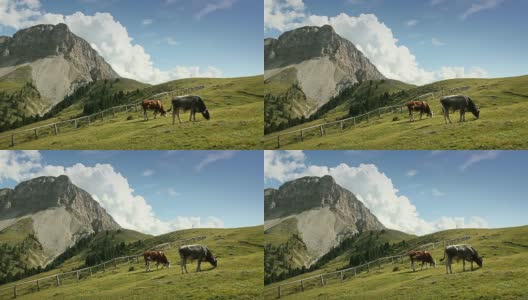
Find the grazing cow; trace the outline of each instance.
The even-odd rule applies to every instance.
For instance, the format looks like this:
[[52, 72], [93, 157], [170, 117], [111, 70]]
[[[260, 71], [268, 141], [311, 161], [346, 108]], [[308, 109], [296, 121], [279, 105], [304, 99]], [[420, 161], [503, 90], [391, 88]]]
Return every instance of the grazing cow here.
[[456, 110], [460, 110], [460, 118], [459, 122], [465, 122], [465, 112], [468, 111], [472, 113], [478, 119], [480, 114], [480, 110], [478, 106], [472, 101], [472, 99], [467, 96], [461, 95], [452, 95], [450, 96], [445, 96], [440, 99], [444, 116], [445, 124], [449, 121], [449, 123], [452, 123], [449, 116], [449, 112], [455, 112]]
[[175, 125], [175, 118], [177, 115], [180, 125], [181, 123], [180, 114], [180, 110], [186, 111], [190, 109], [190, 116], [189, 121], [196, 121], [195, 116], [196, 112], [200, 112], [206, 120], [210, 120], [210, 116], [209, 112], [200, 96], [190, 95], [184, 95], [186, 96], [181, 96], [173, 98], [171, 108], [167, 112], [173, 110], [172, 117], [173, 115], [173, 120], [172, 124]]
[[419, 111], [420, 113], [420, 120], [422, 119], [422, 115], [425, 113], [428, 117], [432, 118], [433, 117], [433, 113], [430, 107], [426, 101], [410, 101], [406, 103], [409, 112], [410, 122], [414, 122], [413, 111]]
[[201, 271], [200, 267], [202, 262], [208, 261], [215, 269], [217, 266], [217, 259], [213, 255], [211, 251], [206, 246], [198, 245], [184, 245], [179, 248], [179, 253], [181, 260], [181, 265], [182, 273], [188, 273], [186, 266], [187, 260], [194, 261], [192, 260], [197, 260], [198, 265], [197, 266], [196, 273]]
[[165, 252], [159, 251], [145, 251], [143, 254], [145, 262], [146, 270], [146, 272], [150, 271], [150, 261], [155, 261], [157, 269], [160, 263], [162, 264], [162, 268], [165, 267], [169, 268], [170, 267], [170, 263], [164, 253]]
[[164, 109], [162, 102], [159, 100], [145, 100], [142, 102], [142, 106], [144, 111], [144, 119], [148, 121], [147, 110], [154, 110], [154, 118], [156, 118], [157, 112], [158, 114], [159, 112], [162, 117], [166, 116], [166, 111]]
[[446, 274], [452, 273], [452, 267], [451, 267], [453, 259], [457, 259], [457, 263], [462, 258], [463, 264], [463, 271], [465, 271], [465, 261], [471, 262], [471, 270], [473, 270], [473, 262], [475, 261], [479, 267], [482, 267], [483, 257], [478, 255], [478, 253], [472, 246], [463, 244], [464, 245], [451, 245], [446, 247], [444, 251], [444, 257], [439, 261], [443, 261], [447, 255], [446, 266]]
[[430, 266], [436, 267], [436, 262], [432, 257], [429, 251], [417, 251], [411, 250], [408, 254], [410, 258], [413, 271], [414, 273], [415, 269], [415, 261], [422, 262], [421, 269], [422, 271], [424, 264], [426, 264]]

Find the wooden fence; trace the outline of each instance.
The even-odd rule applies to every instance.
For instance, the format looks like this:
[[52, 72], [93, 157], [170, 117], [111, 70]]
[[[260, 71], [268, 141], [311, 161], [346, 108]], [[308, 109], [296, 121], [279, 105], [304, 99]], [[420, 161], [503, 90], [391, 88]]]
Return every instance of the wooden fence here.
[[[276, 148], [279, 149], [283, 145], [288, 143], [303, 142], [305, 139], [318, 136], [321, 137], [325, 135], [330, 129], [336, 129], [338, 133], [350, 128], [354, 128], [359, 124], [363, 122], [369, 123], [373, 118], [381, 119], [382, 114], [393, 113], [403, 113], [403, 107], [407, 101], [399, 104], [377, 108], [364, 114], [335, 121], [320, 124], [276, 134], [271, 136], [264, 137], [263, 142], [276, 140]], [[469, 85], [461, 87], [424, 94], [414, 98], [415, 100], [440, 97], [446, 94], [469, 89]], [[288, 141], [284, 139], [285, 136], [290, 137]]]
[[[5, 149], [9, 147], [13, 147], [17, 144], [27, 141], [54, 135], [58, 135], [59, 133], [84, 127], [88, 127], [95, 122], [104, 120], [115, 117], [117, 113], [128, 112], [136, 112], [140, 111], [140, 107], [143, 100], [137, 102], [113, 107], [90, 115], [68, 120], [48, 124], [17, 131], [4, 135], [0, 135], [0, 149]], [[202, 85], [194, 87], [184, 88], [156, 94], [149, 97], [146, 99], [150, 99], [165, 95], [173, 96], [180, 95], [184, 95], [203, 88], [205, 87]]]
[[[13, 299], [15, 298], [23, 292], [28, 293], [41, 291], [39, 290], [50, 287], [59, 287], [65, 282], [72, 283], [76, 283], [83, 279], [100, 272], [106, 272], [112, 269], [117, 269], [117, 264], [130, 263], [139, 263], [143, 252], [143, 251], [134, 255], [118, 257], [94, 266], [84, 268], [63, 273], [56, 274], [49, 276], [19, 283], [9, 286], [0, 288], [0, 297], [5, 296], [1, 291], [5, 291], [12, 290]], [[182, 239], [157, 245], [147, 250], [155, 250], [171, 248], [175, 244], [181, 245], [182, 243], [193, 242], [205, 239], [207, 236], [199, 236], [186, 239]]]
[[[332, 283], [337, 283], [356, 277], [362, 273], [368, 273], [372, 270], [378, 270], [382, 269], [384, 264], [390, 263], [391, 265], [396, 264], [403, 264], [405, 260], [409, 260], [407, 252], [398, 255], [380, 258], [373, 261], [368, 262], [361, 265], [332, 272], [320, 274], [313, 276], [293, 281], [283, 283], [264, 289], [264, 299], [275, 299], [280, 298], [283, 296], [305, 291], [306, 289], [325, 286]], [[415, 249], [429, 249], [437, 247], [441, 245], [444, 246], [451, 245], [471, 238], [469, 235], [456, 238], [427, 244], [416, 247]]]

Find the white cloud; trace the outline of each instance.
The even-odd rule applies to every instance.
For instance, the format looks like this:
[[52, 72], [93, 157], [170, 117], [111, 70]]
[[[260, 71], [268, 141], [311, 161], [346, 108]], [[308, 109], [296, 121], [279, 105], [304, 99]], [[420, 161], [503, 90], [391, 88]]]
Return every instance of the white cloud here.
[[152, 171], [154, 170], [149, 169], [145, 170], [142, 174], [142, 176], [148, 177], [153, 175], [156, 172]]
[[410, 169], [412, 170], [408, 170], [406, 173], [407, 176], [412, 177], [413, 177], [418, 174], [418, 171], [414, 169]]
[[484, 69], [479, 67], [472, 67], [467, 73], [465, 68], [463, 67], [451, 66], [452, 67], [444, 66], [439, 73], [441, 78], [447, 79], [458, 78], [484, 78], [488, 76], [488, 72]]
[[170, 195], [168, 196], [175, 197], [180, 196], [181, 194], [177, 192], [174, 188], [169, 188], [168, 187], [167, 192]]
[[353, 42], [359, 50], [363, 52], [385, 77], [416, 84], [424, 84], [440, 80], [454, 78], [445, 76], [454, 74], [441, 71], [430, 71], [421, 67], [409, 48], [400, 44], [390, 28], [382, 22], [373, 14], [361, 14], [357, 16], [351, 16], [345, 13], [341, 13], [336, 16], [321, 16], [308, 13], [303, 0], [265, 0], [264, 9], [264, 31], [275, 30], [282, 32], [308, 25], [314, 26], [331, 25], [339, 35]]
[[219, 10], [222, 10], [230, 8], [235, 2], [235, 0], [214, 0], [216, 1], [212, 1], [209, 3], [194, 16], [199, 20], [209, 14]]
[[334, 167], [306, 164], [306, 157], [302, 151], [291, 152], [275, 151], [265, 151], [264, 166], [264, 174], [265, 180], [275, 180], [283, 182], [306, 176], [318, 176], [331, 175], [338, 184], [354, 193], [359, 200], [363, 202], [384, 225], [390, 228], [417, 234], [424, 234], [446, 229], [466, 227], [487, 226], [487, 223], [474, 221], [479, 220], [484, 221], [480, 218], [471, 219], [469, 223], [465, 222], [464, 218], [443, 217], [435, 221], [427, 221], [421, 218], [417, 209], [408, 197], [401, 195], [390, 179], [373, 164], [361, 164], [355, 167], [342, 163]]
[[432, 188], [432, 195], [435, 197], [441, 197], [446, 195], [446, 194], [440, 191], [440, 190], [436, 188]]
[[39, 176], [50, 176], [67, 175], [72, 181], [76, 185], [90, 193], [95, 200], [123, 227], [152, 234], [160, 234], [182, 229], [201, 227], [224, 227], [223, 221], [215, 217], [208, 217], [205, 221], [198, 217], [179, 216], [167, 221], [159, 219], [154, 212], [152, 207], [143, 196], [137, 195], [125, 177], [114, 169], [111, 164], [97, 164], [93, 166], [89, 166], [79, 163], [68, 167], [64, 166], [48, 165], [42, 164], [40, 153], [36, 152], [0, 151], [0, 180], [10, 179], [18, 182]]
[[419, 21], [415, 19], [410, 19], [412, 20], [408, 20], [406, 23], [406, 24], [408, 27], [412, 27], [416, 26], [419, 22]]
[[434, 36], [431, 40], [432, 45], [436, 47], [443, 46], [446, 44], [437, 38], [434, 38]]
[[499, 151], [491, 150], [493, 151], [471, 151], [471, 155], [469, 157], [459, 168], [463, 171], [470, 167], [471, 166], [481, 161], [486, 160], [493, 160], [497, 158], [499, 154]]
[[196, 167], [196, 171], [200, 171], [205, 167], [208, 165], [220, 160], [227, 160], [233, 158], [235, 154], [238, 151], [229, 151], [225, 150], [227, 151], [218, 151], [212, 152], [206, 155], [204, 159], [199, 162]]
[[142, 21], [142, 25], [151, 25], [153, 22], [153, 20], [151, 19], [143, 19]]
[[461, 16], [462, 19], [465, 19], [470, 16], [474, 14], [483, 10], [493, 9], [503, 2], [503, 0], [478, 0], [471, 4], [471, 5]]
[[98, 51], [120, 76], [150, 83], [159, 83], [181, 78], [194, 77], [219, 77], [223, 73], [217, 68], [210, 66], [204, 69], [197, 66], [177, 66], [170, 69], [164, 70], [155, 67], [151, 57], [140, 44], [134, 43], [126, 28], [109, 13], [96, 13], [92, 15], [86, 15], [81, 12], [76, 12], [70, 15], [55, 14], [43, 12], [34, 2], [41, 3], [37, 0], [15, 1], [0, 0], [0, 25], [6, 26], [18, 29], [38, 24], [54, 24], [63, 23], [67, 24], [72, 32], [86, 40]]
[[168, 45], [175, 46], [173, 45], [177, 45], [179, 44], [174, 38], [170, 37], [169, 36], [166, 40]]

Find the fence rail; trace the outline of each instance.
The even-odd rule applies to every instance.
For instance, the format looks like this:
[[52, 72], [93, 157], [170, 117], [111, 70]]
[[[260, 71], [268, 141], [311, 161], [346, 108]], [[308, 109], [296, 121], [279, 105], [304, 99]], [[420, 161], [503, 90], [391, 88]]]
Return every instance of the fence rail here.
[[[399, 263], [403, 264], [404, 260], [408, 258], [407, 252], [397, 255], [379, 258], [361, 265], [336, 271], [316, 275], [309, 277], [283, 283], [264, 289], [264, 298], [281, 298], [285, 293], [292, 294], [298, 292], [302, 292], [311, 287], [321, 287], [327, 285], [331, 281], [341, 282], [347, 279], [356, 277], [363, 272], [369, 273], [371, 269], [381, 269], [383, 264], [390, 263], [392, 264]], [[428, 249], [437, 247], [441, 245], [444, 246], [451, 245], [471, 238], [468, 236], [463, 236], [461, 237], [426, 244], [413, 248], [416, 249]]]
[[[12, 289], [13, 291], [13, 298], [16, 298], [20, 292], [21, 288], [29, 285], [29, 291], [31, 292], [40, 291], [43, 287], [54, 286], [59, 287], [65, 279], [70, 279], [75, 281], [73, 282], [78, 282], [82, 279], [93, 275], [98, 272], [107, 272], [108, 267], [116, 269], [118, 264], [134, 262], [139, 263], [139, 257], [142, 256], [143, 251], [136, 254], [127, 256], [117, 257], [97, 265], [62, 273], [52, 275], [32, 280], [14, 284], [14, 285], [4, 287], [0, 287], [0, 291]], [[178, 244], [197, 241], [205, 239], [207, 236], [197, 236], [186, 239], [181, 239], [153, 246], [146, 250], [151, 250], [171, 248], [173, 245]]]
[[[204, 85], [199, 85], [194, 87], [178, 89], [160, 93], [153, 95], [143, 100], [138, 101], [134, 103], [116, 106], [104, 110], [90, 115], [68, 120], [56, 122], [26, 129], [20, 130], [4, 135], [0, 135], [0, 145], [1, 145], [7, 142], [8, 147], [13, 147], [17, 144], [28, 140], [37, 139], [41, 137], [52, 135], [58, 135], [61, 131], [70, 128], [75, 130], [84, 126], [87, 127], [98, 120], [103, 121], [108, 118], [115, 117], [117, 113], [133, 111], [138, 113], [140, 104], [145, 100], [155, 98], [164, 95], [174, 96], [177, 95], [184, 95], [197, 90], [204, 88]], [[1, 148], [8, 148], [6, 147], [0, 147]]]
[[[263, 140], [265, 142], [269, 140], [277, 140], [277, 149], [279, 149], [283, 143], [281, 144], [284, 140], [281, 141], [281, 137], [295, 135], [296, 137], [295, 141], [303, 141], [307, 138], [317, 136], [324, 136], [328, 128], [334, 126], [339, 129], [339, 133], [348, 128], [355, 128], [357, 124], [363, 121], [370, 122], [371, 116], [378, 117], [379, 120], [382, 114], [391, 113], [403, 113], [403, 107], [407, 101], [398, 104], [389, 106], [381, 107], [360, 115], [339, 120], [320, 124], [281, 133], [275, 135], [264, 137]], [[438, 91], [439, 92], [432, 92], [415, 97], [415, 100], [438, 96], [443, 96], [449, 93], [465, 90], [470, 88], [468, 85], [456, 88]]]

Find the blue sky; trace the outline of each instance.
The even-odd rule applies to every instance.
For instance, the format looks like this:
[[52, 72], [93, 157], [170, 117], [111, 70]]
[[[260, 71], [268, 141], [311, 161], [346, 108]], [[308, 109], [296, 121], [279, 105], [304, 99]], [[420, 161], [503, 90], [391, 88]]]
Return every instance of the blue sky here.
[[[7, 151], [0, 151], [0, 170], [8, 167], [14, 172], [0, 171], [0, 187], [14, 187], [16, 182], [39, 175], [53, 175], [66, 174], [79, 186], [101, 199], [100, 203], [116, 218], [122, 217], [123, 221], [134, 225], [132, 229], [149, 231], [159, 233], [167, 229], [180, 229], [190, 222], [186, 219], [181, 220], [176, 224], [168, 224], [178, 217], [186, 218], [200, 217], [201, 223], [192, 223], [197, 226], [206, 227], [208, 216], [221, 220], [225, 227], [238, 227], [263, 224], [262, 177], [262, 151], [42, 151], [30, 157], [21, 152], [11, 152], [11, 158], [5, 158]], [[142, 223], [142, 213], [134, 210], [148, 210], [137, 196], [143, 198], [151, 207], [155, 217]], [[30, 170], [24, 168], [30, 161], [34, 165]], [[110, 199], [104, 199], [104, 194], [108, 194]], [[157, 224], [158, 220], [168, 223]]]
[[[261, 0], [139, 0], [132, 1], [122, 0], [81, 0], [67, 1], [33, 0], [39, 4], [37, 8], [20, 5], [12, 11], [20, 14], [25, 8], [39, 15], [31, 17], [21, 17], [16, 21], [0, 20], [0, 34], [11, 35], [19, 28], [27, 27], [28, 22], [31, 24], [63, 22], [63, 17], [71, 16], [78, 12], [88, 17], [83, 23], [77, 18], [72, 18], [66, 22], [76, 34], [99, 46], [100, 53], [124, 75], [145, 80], [165, 80], [167, 76], [152, 74], [148, 66], [128, 66], [120, 60], [129, 55], [128, 64], [142, 65], [147, 60], [139, 53], [134, 54], [133, 45], [140, 45], [149, 56], [154, 68], [167, 72], [171, 71], [177, 74], [167, 74], [170, 79], [185, 75], [184, 71], [174, 72], [175, 66], [200, 67], [201, 71], [194, 75], [211, 74], [204, 71], [210, 66], [221, 71], [212, 74], [226, 77], [235, 77], [262, 74], [263, 70], [262, 37], [263, 5]], [[124, 35], [118, 31], [117, 23], [125, 27], [129, 38], [133, 39], [130, 46], [125, 41], [115, 37], [103, 37], [107, 35]], [[113, 21], [108, 21], [104, 24], [94, 24], [104, 18], [95, 16], [99, 13], [108, 13], [113, 17]], [[115, 52], [101, 50], [104, 42], [109, 46], [114, 48]], [[89, 31], [100, 31], [99, 36], [95, 37]], [[86, 24], [86, 20], [90, 20], [92, 24]], [[13, 5], [13, 0], [7, 0]], [[152, 76], [145, 76], [142, 72]]]
[[[306, 17], [297, 18], [295, 22], [318, 24], [306, 20], [308, 16], [321, 16], [334, 17], [343, 12], [352, 17], [357, 17], [361, 14], [373, 14], [382, 23], [392, 31], [392, 38], [399, 40], [395, 45], [407, 47], [421, 68], [427, 71], [440, 73], [432, 78], [437, 80], [447, 77], [472, 77], [502, 77], [528, 74], [528, 62], [525, 58], [524, 51], [528, 46], [528, 39], [524, 38], [528, 29], [525, 13], [528, 9], [528, 2], [519, 0], [404, 0], [398, 1], [376, 0], [371, 1], [361, 0], [331, 0], [325, 1], [303, 0], [304, 7], [282, 6], [282, 10], [276, 6], [274, 12], [266, 15], [266, 23], [271, 23], [273, 17], [294, 11], [304, 14]], [[341, 22], [339, 33], [351, 40], [361, 40], [365, 49], [365, 39], [351, 29], [355, 26]], [[265, 31], [266, 36], [277, 37], [282, 31], [272, 27]], [[386, 67], [402, 79], [420, 81], [410, 76], [404, 76], [388, 66]], [[449, 70], [442, 72], [442, 67], [465, 67], [465, 72]], [[367, 27], [363, 34], [379, 32], [374, 26]], [[374, 53], [374, 62], [384, 65], [390, 62], [375, 58]], [[400, 60], [410, 59], [407, 55], [401, 55]], [[269, 0], [274, 3], [284, 3], [283, 0]], [[402, 68], [406, 71], [404, 66], [396, 64], [393, 68]], [[377, 42], [373, 36], [370, 41], [375, 46]], [[481, 68], [472, 71], [474, 67]], [[479, 72], [482, 68], [486, 72]], [[382, 39], [391, 37], [378, 37]], [[407, 72], [413, 72], [410, 68]]]
[[[407, 205], [400, 196], [405, 197], [415, 206], [420, 218], [430, 223], [435, 223], [443, 217], [452, 218], [464, 217], [467, 224], [473, 215], [486, 221], [475, 223], [485, 227], [507, 227], [527, 224], [526, 213], [528, 206], [524, 186], [528, 177], [528, 151], [337, 151], [305, 151], [295, 159], [284, 152], [279, 153], [282, 157], [267, 158], [267, 165], [284, 165], [288, 162], [296, 161], [298, 167], [295, 172], [291, 167], [273, 171], [265, 166], [265, 187], [278, 187], [284, 180], [276, 180], [290, 171], [289, 178], [291, 179], [306, 175], [333, 175], [341, 185], [366, 198], [365, 194], [370, 193], [384, 199], [379, 203], [371, 204], [371, 210], [384, 214], [390, 219], [392, 212], [376, 206]], [[361, 164], [374, 164], [378, 171], [368, 170], [364, 172], [358, 170], [366, 170]], [[433, 229], [447, 229], [448, 225], [434, 224]], [[412, 216], [401, 215], [395, 217], [412, 219]], [[399, 226], [405, 229], [406, 224], [395, 222]], [[363, 188], [372, 184], [372, 189]], [[362, 191], [352, 189], [359, 186]], [[376, 201], [365, 201], [367, 205]], [[328, 172], [327, 168], [335, 168]]]

